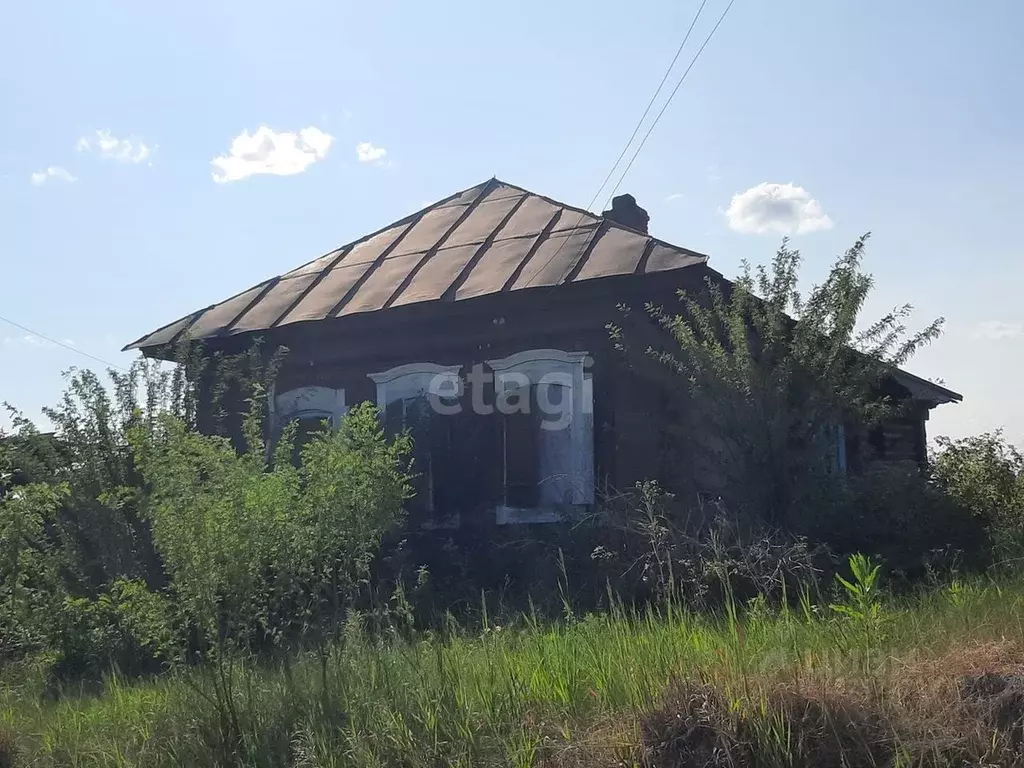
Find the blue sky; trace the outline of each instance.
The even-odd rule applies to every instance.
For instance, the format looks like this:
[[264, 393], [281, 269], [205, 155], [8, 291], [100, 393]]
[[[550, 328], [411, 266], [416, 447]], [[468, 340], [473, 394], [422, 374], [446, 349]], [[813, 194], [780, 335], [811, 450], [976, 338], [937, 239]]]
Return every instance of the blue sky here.
[[[119, 348], [149, 330], [294, 266], [492, 175], [568, 203], [586, 206], [626, 141], [697, 9], [697, 2], [588, 0], [353, 4], [232, 2], [155, 4], [99, 1], [7, 4], [0, 35], [0, 315], [122, 366], [132, 359]], [[908, 366], [965, 394], [965, 403], [934, 411], [929, 433], [963, 435], [1005, 425], [1008, 437], [1024, 445], [1024, 409], [1013, 385], [1024, 373], [1024, 269], [1019, 190], [1024, 173], [1024, 3], [737, 0], [621, 185], [649, 210], [653, 235], [710, 254], [712, 266], [732, 277], [742, 259], [764, 262], [789, 230], [813, 281], [863, 230], [874, 232], [866, 264], [878, 280], [869, 315], [909, 300], [922, 324], [941, 314], [948, 319], [946, 335]], [[0, 395], [33, 415], [60, 396], [62, 369], [94, 362], [0, 322]], [[676, 71], [680, 73], [726, 4], [710, 0]], [[257, 142], [276, 150], [260, 167], [236, 156], [263, 125]]]

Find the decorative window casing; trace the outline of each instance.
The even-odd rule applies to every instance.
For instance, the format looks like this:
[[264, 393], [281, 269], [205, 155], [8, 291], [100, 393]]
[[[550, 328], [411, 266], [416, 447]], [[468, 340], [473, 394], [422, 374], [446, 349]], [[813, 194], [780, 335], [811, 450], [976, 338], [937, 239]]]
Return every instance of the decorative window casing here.
[[377, 406], [383, 410], [388, 404], [399, 401], [403, 402], [435, 398], [441, 401], [461, 396], [462, 386], [460, 375], [461, 365], [445, 366], [433, 363], [425, 362], [400, 365], [380, 373], [370, 374], [369, 378], [376, 384], [377, 394]]
[[309, 386], [292, 389], [282, 393], [270, 392], [270, 422], [272, 438], [271, 443], [275, 442], [285, 425], [293, 421], [299, 422], [296, 438], [296, 461], [303, 444], [309, 440], [310, 436], [321, 430], [325, 419], [333, 429], [338, 427], [342, 418], [347, 411], [344, 389], [337, 389], [319, 386]]
[[503, 420], [502, 434], [505, 478], [505, 499], [495, 512], [497, 524], [557, 522], [565, 519], [594, 502], [593, 384], [586, 363], [589, 358], [587, 352], [569, 352], [553, 349], [535, 349], [487, 362], [495, 374], [496, 407]]
[[462, 393], [461, 366], [447, 366], [424, 362], [401, 365], [369, 376], [376, 386], [376, 401], [388, 433], [394, 434], [408, 428], [412, 436], [416, 476], [414, 482], [416, 493], [412, 501], [411, 514], [421, 517], [419, 524], [424, 528], [457, 527], [459, 523], [458, 515], [447, 509], [442, 496], [441, 477], [447, 477], [446, 465], [451, 453], [451, 416], [459, 411], [458, 400]]
[[273, 412], [276, 425], [281, 426], [294, 419], [317, 417], [330, 420], [332, 426], [337, 427], [347, 410], [344, 389], [335, 389], [318, 386], [308, 386], [273, 394]]

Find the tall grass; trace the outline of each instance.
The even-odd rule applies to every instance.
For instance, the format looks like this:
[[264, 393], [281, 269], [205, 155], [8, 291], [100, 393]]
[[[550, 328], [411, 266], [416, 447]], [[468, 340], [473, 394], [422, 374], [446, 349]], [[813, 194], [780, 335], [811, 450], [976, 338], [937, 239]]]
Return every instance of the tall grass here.
[[[850, 616], [804, 600], [803, 608], [769, 608], [763, 600], [713, 616], [692, 614], [681, 608], [632, 610], [618, 604], [608, 613], [546, 626], [526, 616], [512, 625], [421, 634], [412, 640], [369, 636], [354, 617], [330, 652], [325, 681], [318, 656], [301, 653], [277, 664], [257, 659], [233, 669], [233, 694], [242, 729], [238, 743], [226, 744], [218, 735], [216, 707], [206, 669], [174, 670], [154, 680], [130, 682], [111, 675], [99, 690], [63, 689], [58, 697], [44, 696], [44, 683], [27, 668], [7, 671], [0, 693], [0, 765], [63, 766], [293, 765], [297, 766], [578, 765], [698, 764], [678, 757], [698, 753], [694, 732], [721, 744], [732, 765], [812, 765], [809, 729], [850, 728], [860, 721], [850, 713], [868, 711], [864, 734], [824, 734], [840, 748], [891, 764], [961, 765], [965, 755], [1008, 766], [1009, 742], [981, 716], [971, 716], [957, 703], [957, 683], [963, 676], [1010, 671], [1024, 659], [1024, 583], [958, 582], [956, 586], [884, 603], [874, 619], [870, 658], [860, 655], [862, 627]], [[683, 735], [671, 730], [682, 721], [690, 724]]]

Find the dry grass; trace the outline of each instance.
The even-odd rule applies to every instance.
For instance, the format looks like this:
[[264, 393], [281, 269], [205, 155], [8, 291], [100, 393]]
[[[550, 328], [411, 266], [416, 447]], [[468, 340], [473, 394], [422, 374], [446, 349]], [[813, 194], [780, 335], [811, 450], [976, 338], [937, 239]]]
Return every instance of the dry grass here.
[[[753, 768], [772, 765], [814, 768], [877, 766], [1024, 766], [1020, 750], [1024, 716], [1024, 688], [1005, 683], [1024, 673], [1024, 646], [1015, 641], [1000, 639], [972, 643], [931, 656], [914, 651], [906, 657], [890, 659], [882, 675], [872, 680], [803, 672], [796, 684], [782, 670], [767, 679], [745, 680], [745, 691], [726, 692], [733, 686], [724, 667], [703, 683], [680, 679], [668, 689], [660, 705], [649, 713], [596, 725], [571, 743], [549, 752], [542, 765], [560, 768], [643, 766], [651, 768]], [[964, 680], [978, 680], [974, 691], [964, 691]]]

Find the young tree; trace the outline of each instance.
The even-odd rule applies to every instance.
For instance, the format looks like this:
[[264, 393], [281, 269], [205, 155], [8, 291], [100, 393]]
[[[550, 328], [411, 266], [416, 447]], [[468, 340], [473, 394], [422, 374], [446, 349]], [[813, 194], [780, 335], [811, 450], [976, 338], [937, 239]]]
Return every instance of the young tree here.
[[[942, 318], [911, 334], [905, 324], [912, 308], [907, 304], [866, 325], [861, 314], [874, 282], [861, 268], [867, 234], [835, 261], [825, 281], [803, 295], [798, 286], [801, 255], [784, 241], [769, 267], [751, 268], [747, 263], [735, 283], [708, 278], [706, 290], [696, 295], [681, 294], [678, 310], [648, 305], [647, 312], [668, 335], [670, 343], [650, 344], [645, 353], [673, 373], [675, 395], [685, 401], [680, 432], [688, 465], [677, 469], [690, 475], [698, 490], [715, 490], [735, 509], [773, 523], [793, 524], [805, 511], [822, 480], [834, 474], [838, 425], [848, 422], [871, 422], [892, 413], [898, 404], [884, 395], [883, 383], [893, 370], [941, 333]], [[612, 334], [623, 350], [630, 342], [623, 328], [612, 326]]]

